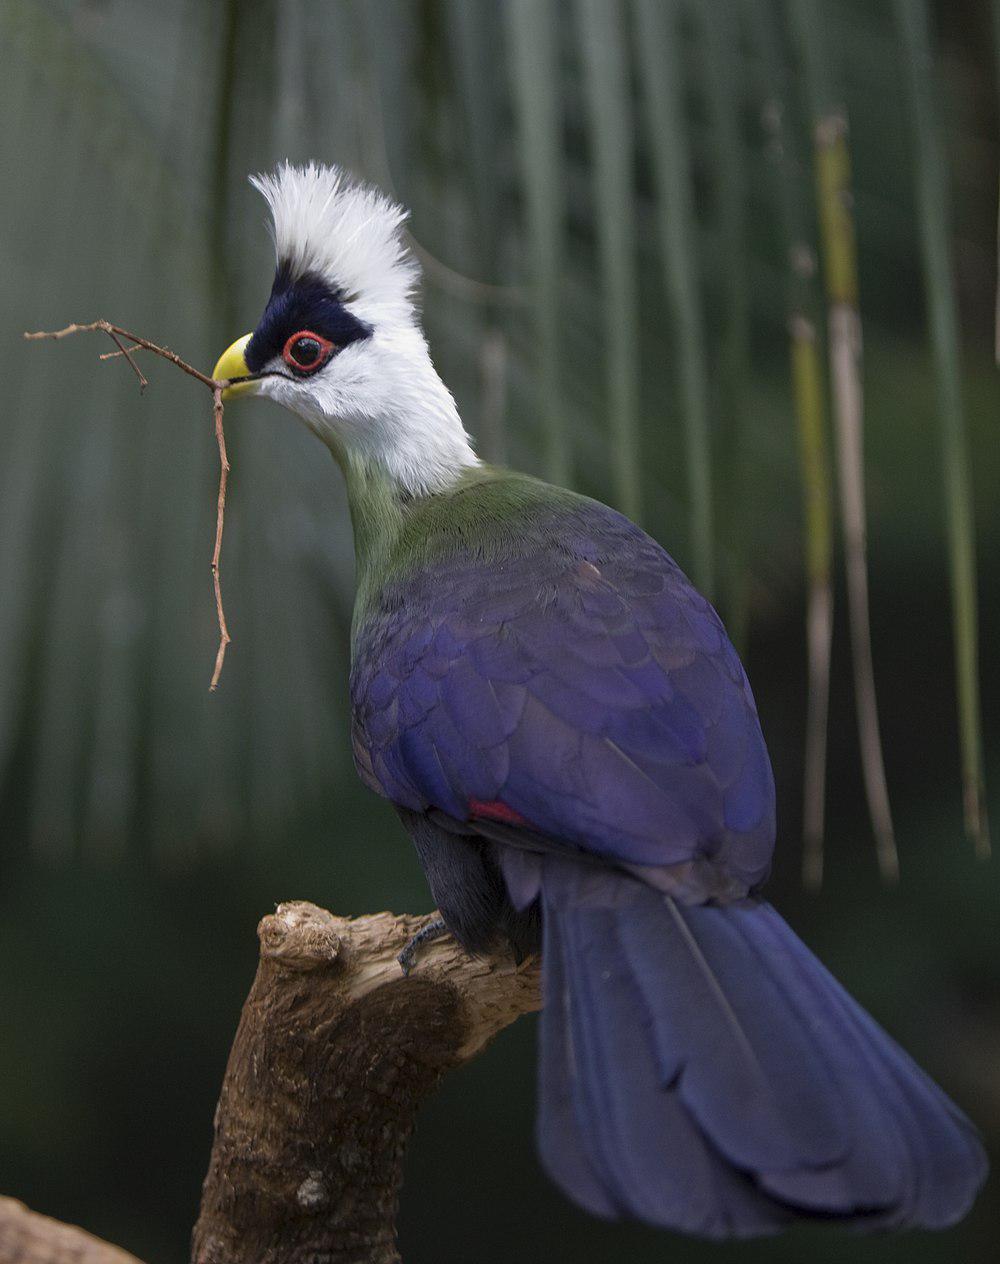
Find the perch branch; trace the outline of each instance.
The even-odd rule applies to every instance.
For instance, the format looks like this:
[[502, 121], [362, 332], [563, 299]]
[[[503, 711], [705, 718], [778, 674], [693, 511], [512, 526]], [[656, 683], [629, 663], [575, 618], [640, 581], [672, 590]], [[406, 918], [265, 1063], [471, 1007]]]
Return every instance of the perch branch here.
[[[107, 334], [116, 345], [117, 351], [101, 354], [99, 358], [105, 360], [120, 356], [125, 357], [138, 379], [142, 392], [149, 382], [132, 356], [137, 349], [145, 349], [165, 359], [212, 390], [214, 425], [220, 460], [220, 474], [217, 501], [216, 528], [211, 567], [219, 633], [219, 643], [210, 686], [211, 692], [217, 689], [230, 636], [227, 628], [221, 590], [220, 560], [225, 516], [227, 484], [230, 467], [227, 454], [223, 424], [224, 407], [221, 394], [229, 382], [204, 375], [169, 349], [102, 319], [85, 324], [73, 323], [59, 330], [26, 332], [23, 337], [28, 340], [58, 340], [82, 332], [102, 332]], [[133, 344], [127, 347], [122, 338]]]
[[398, 1264], [394, 1225], [405, 1149], [417, 1109], [448, 1070], [476, 1056], [501, 1029], [539, 1005], [537, 964], [469, 958], [450, 937], [425, 945], [410, 976], [404, 979], [396, 957], [426, 919], [382, 913], [350, 921], [306, 903], [289, 903], [259, 923], [260, 961], [230, 1056], [217, 1111], [214, 1143], [192, 1247], [192, 1264], [357, 1264]]
[[13, 1199], [0, 1197], [0, 1261], [4, 1264], [140, 1264], [134, 1256], [91, 1235], [82, 1229], [65, 1224], [34, 1212]]
[[[398, 1264], [395, 1221], [405, 1148], [419, 1106], [449, 1070], [475, 1057], [503, 1027], [540, 1006], [538, 961], [471, 958], [450, 938], [425, 943], [409, 976], [404, 978], [396, 957], [428, 919], [382, 913], [354, 919], [336, 917], [308, 902], [285, 903], [259, 923], [260, 959], [232, 1047], [216, 1111], [214, 1141], [192, 1245], [192, 1264]], [[139, 1264], [133, 1257], [81, 1231], [37, 1215], [12, 1200], [0, 1199], [0, 1263], [5, 1264]]]

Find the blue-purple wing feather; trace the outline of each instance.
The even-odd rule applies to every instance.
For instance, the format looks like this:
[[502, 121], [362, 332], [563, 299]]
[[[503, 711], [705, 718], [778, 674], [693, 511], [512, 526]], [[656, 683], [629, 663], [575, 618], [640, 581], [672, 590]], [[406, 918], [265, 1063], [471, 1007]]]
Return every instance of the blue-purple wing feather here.
[[433, 807], [464, 821], [473, 801], [502, 803], [539, 833], [635, 866], [664, 866], [706, 857], [750, 887], [767, 873], [774, 836], [774, 784], [749, 684], [717, 615], [660, 547], [619, 513], [583, 499], [536, 528], [529, 519], [503, 558], [491, 560], [475, 540], [458, 543], [387, 584], [359, 627], [352, 678], [357, 763], [364, 779], [386, 798], [415, 811]]

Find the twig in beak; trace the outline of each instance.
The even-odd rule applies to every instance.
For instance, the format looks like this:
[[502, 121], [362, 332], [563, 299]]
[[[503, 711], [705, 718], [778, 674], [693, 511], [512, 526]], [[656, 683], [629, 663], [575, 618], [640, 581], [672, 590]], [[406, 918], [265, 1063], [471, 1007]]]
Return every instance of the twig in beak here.
[[[107, 334], [117, 346], [117, 351], [100, 354], [102, 360], [123, 356], [138, 377], [141, 392], [149, 383], [131, 355], [138, 349], [146, 349], [165, 359], [212, 390], [214, 425], [220, 460], [220, 475], [217, 502], [216, 527], [211, 566], [220, 639], [209, 691], [215, 691], [219, 683], [227, 646], [231, 639], [227, 628], [221, 592], [220, 562], [224, 525], [227, 484], [230, 467], [227, 454], [223, 424], [224, 407], [222, 395], [229, 383], [203, 374], [171, 351], [105, 320], [99, 320], [84, 324], [75, 323], [56, 331], [24, 332], [26, 340], [59, 339], [81, 332], [102, 332]], [[127, 347], [122, 338], [135, 345]]]

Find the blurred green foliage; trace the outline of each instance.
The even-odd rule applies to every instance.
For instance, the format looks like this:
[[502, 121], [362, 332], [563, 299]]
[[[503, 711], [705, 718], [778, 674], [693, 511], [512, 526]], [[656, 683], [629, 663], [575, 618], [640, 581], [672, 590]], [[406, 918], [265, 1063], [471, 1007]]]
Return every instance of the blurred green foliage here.
[[[203, 391], [157, 363], [144, 398], [121, 365], [96, 363], [99, 342], [23, 345], [20, 331], [105, 316], [159, 340], [203, 368], [254, 322], [270, 285], [270, 244], [245, 175], [283, 158], [339, 161], [404, 200], [426, 265], [423, 303], [436, 361], [485, 451], [538, 473], [563, 468], [588, 493], [641, 506], [642, 520], [688, 568], [717, 571], [724, 613], [739, 623], [778, 779], [781, 832], [772, 894], [813, 947], [961, 1102], [1000, 1148], [1000, 877], [964, 841], [936, 369], [926, 331], [921, 248], [930, 249], [914, 171], [921, 158], [910, 93], [924, 91], [920, 127], [944, 125], [949, 244], [963, 342], [957, 382], [968, 435], [978, 550], [987, 784], [1000, 785], [1000, 622], [999, 387], [992, 361], [998, 100], [989, 6], [969, 0], [933, 6], [933, 62], [912, 76], [890, 1], [839, 0], [824, 7], [832, 89], [849, 114], [865, 340], [866, 449], [874, 654], [888, 775], [901, 851], [902, 885], [889, 892], [878, 881], [858, 769], [843, 595], [838, 587], [831, 704], [827, 882], [817, 897], [798, 889], [805, 678], [803, 526], [786, 337], [787, 240], [761, 115], [771, 63], [790, 84], [791, 177], [813, 224], [807, 99], [784, 5], [764, 0], [781, 44], [764, 58], [738, 23], [717, 25], [713, 0], [656, 4], [541, 0], [269, 0], [154, 4], [146, 0], [4, 0], [0, 7], [0, 294], [0, 1190], [118, 1241], [150, 1261], [182, 1261], [207, 1158], [215, 1095], [255, 957], [255, 920], [281, 898], [308, 897], [343, 912], [427, 907], [422, 875], [390, 810], [361, 789], [350, 765], [345, 684], [354, 562], [336, 467], [292, 419], [254, 400], [228, 412], [232, 489], [223, 563], [232, 644], [219, 694], [207, 694], [216, 638], [209, 570], [217, 460]], [[767, 1244], [711, 1247], [588, 1220], [556, 1196], [539, 1171], [532, 1147], [533, 1024], [525, 1020], [445, 1087], [422, 1118], [409, 1160], [400, 1231], [407, 1261], [740, 1260], [995, 1260], [1000, 1193], [994, 1180], [966, 1224], [947, 1234], [863, 1240], [816, 1228]]]

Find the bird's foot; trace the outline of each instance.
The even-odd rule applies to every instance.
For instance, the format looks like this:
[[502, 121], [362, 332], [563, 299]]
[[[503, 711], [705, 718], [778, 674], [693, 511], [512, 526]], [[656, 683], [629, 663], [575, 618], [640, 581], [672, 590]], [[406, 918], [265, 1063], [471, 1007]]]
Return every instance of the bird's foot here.
[[438, 916], [426, 923], [409, 941], [398, 955], [397, 959], [405, 976], [408, 976], [416, 962], [419, 949], [425, 943], [439, 938], [448, 933], [448, 929], [443, 919]]

